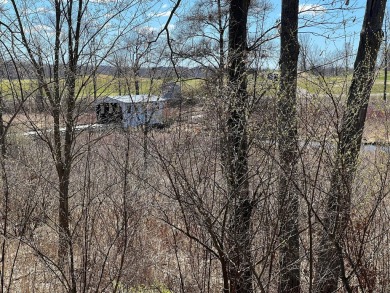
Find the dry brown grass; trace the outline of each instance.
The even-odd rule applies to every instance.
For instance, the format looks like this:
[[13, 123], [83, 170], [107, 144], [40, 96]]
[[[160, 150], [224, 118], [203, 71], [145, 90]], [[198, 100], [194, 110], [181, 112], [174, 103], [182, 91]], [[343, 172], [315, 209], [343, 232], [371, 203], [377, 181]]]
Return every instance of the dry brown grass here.
[[[71, 230], [77, 281], [80, 291], [85, 284], [87, 293], [98, 288], [98, 292], [112, 292], [122, 261], [123, 265], [120, 282], [123, 292], [142, 285], [151, 286], [161, 285], [174, 291], [203, 292], [210, 285], [210, 292], [219, 292], [221, 288], [221, 273], [218, 258], [200, 245], [202, 241], [214, 249], [205, 222], [208, 214], [214, 221], [214, 233], [230, 232], [222, 226], [221, 216], [229, 204], [220, 156], [220, 130], [213, 107], [204, 107], [204, 117], [196, 121], [175, 122], [167, 129], [150, 131], [148, 138], [148, 159], [146, 172], [144, 168], [143, 129], [115, 129], [92, 132], [85, 131], [78, 134], [75, 149], [77, 153], [73, 167], [70, 185]], [[14, 267], [14, 274], [11, 280], [11, 292], [65, 292], [62, 280], [70, 280], [65, 270], [66, 278], [55, 276], [60, 271], [55, 267], [57, 248], [57, 208], [58, 202], [57, 179], [50, 152], [42, 141], [28, 137], [10, 139], [11, 146], [6, 168], [11, 188], [9, 230], [7, 241], [6, 277]], [[377, 202], [378, 197], [388, 194], [388, 169], [389, 153], [379, 151], [363, 153], [354, 191], [351, 226], [348, 236], [348, 256], [352, 259], [348, 269], [353, 274], [352, 264], [359, 260], [356, 247], [363, 244], [364, 252], [360, 258], [365, 262], [366, 276], [375, 272], [376, 288], [385, 287], [386, 266], [378, 255], [390, 256], [390, 252], [386, 243], [390, 236], [385, 227], [389, 219], [386, 208], [388, 199]], [[269, 124], [250, 122], [251, 130], [249, 134], [252, 142], [250, 155], [251, 191], [256, 201], [253, 217], [253, 254], [259, 279], [270, 292], [275, 292], [278, 275], [277, 258], [278, 213], [276, 195], [278, 162], [276, 147], [259, 134], [268, 131], [271, 135], [275, 126], [267, 120], [273, 113], [271, 104], [263, 114], [261, 109], [255, 114]], [[310, 145], [301, 148], [300, 179], [302, 211], [300, 221], [301, 225], [303, 288], [308, 287], [309, 251], [318, 247], [318, 237], [329, 185], [329, 176], [333, 161], [333, 150]], [[329, 111], [313, 111], [315, 105], [310, 105], [301, 115], [305, 133], [328, 139], [332, 137], [334, 129]], [[27, 122], [34, 117], [34, 124], [50, 127], [50, 119], [44, 114], [30, 116], [20, 115], [16, 121], [16, 129], [21, 132], [28, 129]], [[314, 231], [314, 247], [309, 247], [307, 208], [311, 204], [319, 218], [311, 217]], [[370, 116], [366, 131], [382, 122], [383, 117]], [[94, 118], [93, 112], [81, 115], [79, 121], [83, 124]], [[194, 241], [177, 229], [182, 228], [200, 241]], [[363, 271], [351, 279], [355, 286], [363, 275]], [[366, 226], [369, 232], [364, 240], [358, 237]], [[320, 112], [326, 119], [316, 119]], [[370, 217], [377, 203], [377, 212]], [[126, 170], [126, 153], [129, 164]]]

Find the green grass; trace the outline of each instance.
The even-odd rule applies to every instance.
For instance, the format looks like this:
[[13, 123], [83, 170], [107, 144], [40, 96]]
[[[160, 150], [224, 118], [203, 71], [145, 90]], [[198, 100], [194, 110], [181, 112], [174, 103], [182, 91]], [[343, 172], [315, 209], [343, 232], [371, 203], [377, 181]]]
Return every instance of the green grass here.
[[[322, 94], [331, 93], [337, 95], [342, 94], [346, 94], [350, 85], [352, 75], [344, 76], [328, 76], [324, 78], [310, 74], [299, 74], [298, 81], [298, 86], [302, 89], [314, 94]], [[102, 74], [97, 76], [96, 83], [96, 96], [100, 97], [108, 95], [116, 95], [135, 94], [135, 85], [134, 78], [115, 78], [112, 76]], [[3, 96], [10, 99], [16, 95], [20, 96], [21, 90], [25, 93], [31, 93], [37, 90], [38, 85], [37, 81], [33, 79], [13, 80], [3, 80], [0, 80], [0, 91]], [[163, 83], [170, 81], [166, 79], [159, 79], [139, 78], [140, 94], [148, 94], [157, 95], [161, 93], [161, 87]], [[95, 97], [95, 90], [92, 78], [79, 78], [76, 83], [77, 97]], [[199, 89], [205, 82], [199, 79], [189, 79], [181, 82], [182, 90], [188, 92]], [[384, 75], [382, 70], [378, 75], [372, 88], [372, 94], [383, 94], [384, 84]], [[266, 78], [266, 72], [263, 75], [259, 74], [257, 79], [258, 89], [273, 83]], [[253, 76], [248, 75], [248, 87], [250, 91], [253, 87]], [[390, 71], [389, 74], [389, 80], [387, 83], [390, 95]], [[277, 86], [279, 82], [272, 82]], [[171, 81], [177, 81], [173, 79]]]
[[[352, 79], [352, 75], [345, 76], [329, 77], [324, 78], [317, 76], [305, 74], [305, 75], [298, 77], [298, 86], [303, 89], [309, 91], [307, 92], [315, 94], [320, 94], [331, 93], [335, 95], [346, 94], [349, 88]], [[384, 86], [384, 78], [382, 74], [377, 77], [371, 90], [371, 94], [383, 94]], [[387, 83], [388, 92], [390, 93], [390, 73]]]
[[[321, 77], [309, 74], [301, 74], [298, 78], [298, 87], [314, 94], [322, 94], [331, 93], [335, 95], [346, 94], [350, 85], [352, 75], [333, 77]], [[107, 75], [98, 75], [96, 81], [96, 97], [100, 97], [108, 95], [118, 95], [135, 94], [135, 85], [134, 78], [117, 78]], [[37, 81], [33, 79], [24, 79], [20, 81], [14, 80], [0, 80], [0, 90], [4, 97], [10, 99], [16, 95], [20, 96], [21, 90], [25, 93], [33, 93], [34, 96], [38, 85]], [[161, 93], [161, 88], [162, 84], [171, 80], [140, 78], [139, 80], [140, 94], [146, 94], [157, 95]], [[95, 96], [95, 90], [92, 78], [79, 78], [76, 83], [77, 97], [82, 98]], [[190, 92], [201, 88], [205, 81], [198, 79], [189, 79], [181, 82], [182, 92]], [[376, 79], [372, 89], [372, 94], [383, 94], [384, 82], [384, 75], [382, 71]], [[263, 76], [259, 75], [257, 79], [258, 88], [265, 87], [272, 83]], [[253, 87], [253, 78], [250, 74], [248, 77], [248, 88], [250, 91]], [[387, 83], [390, 95], [390, 72], [389, 75], [389, 80]], [[277, 86], [279, 82], [272, 82]]]
[[[109, 76], [99, 76], [97, 80], [97, 95], [116, 95], [135, 94], [135, 79], [116, 78]], [[146, 94], [157, 95], [161, 93], [161, 87], [164, 83], [172, 81], [177, 81], [174, 79], [170, 80], [164, 79], [159, 79], [139, 78], [139, 86], [140, 94]], [[182, 88], [197, 88], [202, 85], [202, 81], [198, 79], [193, 79], [187, 80], [181, 82]], [[83, 91], [84, 95], [92, 95], [94, 91], [93, 84], [92, 82], [83, 85]], [[81, 87], [81, 83], [77, 86]]]
[[[118, 95], [135, 94], [135, 83], [134, 78], [114, 78], [113, 76], [105, 75], [98, 75], [96, 79], [96, 84], [94, 85], [92, 78], [84, 77], [79, 78], [76, 83], [76, 95], [78, 98], [91, 97], [100, 97], [108, 95]], [[11, 99], [16, 96], [20, 97], [20, 93], [36, 95], [38, 84], [36, 79], [25, 79], [20, 81], [16, 80], [8, 80], [4, 79], [0, 81], [0, 91], [6, 99]], [[157, 95], [161, 93], [161, 87], [165, 82], [176, 81], [176, 80], [140, 78], [139, 83], [140, 94], [146, 94]], [[202, 85], [203, 81], [198, 79], [190, 79], [181, 82], [182, 90], [191, 90], [199, 88]], [[65, 81], [61, 79], [61, 84], [64, 85]], [[50, 87], [50, 80], [47, 81]]]

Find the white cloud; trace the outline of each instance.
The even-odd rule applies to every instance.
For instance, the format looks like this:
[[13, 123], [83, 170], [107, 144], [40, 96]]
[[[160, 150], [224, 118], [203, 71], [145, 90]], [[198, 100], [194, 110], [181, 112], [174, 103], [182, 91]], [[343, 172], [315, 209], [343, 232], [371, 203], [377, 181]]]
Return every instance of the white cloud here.
[[156, 27], [148, 26], [145, 26], [141, 27], [134, 29], [139, 33], [144, 34], [153, 33], [157, 31], [158, 29]]
[[299, 11], [301, 14], [305, 14], [313, 16], [320, 15], [326, 12], [326, 8], [324, 6], [316, 4], [304, 4], [299, 6]]
[[166, 11], [164, 12], [159, 12], [149, 13], [148, 16], [153, 17], [166, 17], [170, 16], [171, 12], [172, 11]]
[[164, 9], [168, 7], [168, 4], [163, 4], [162, 7]]
[[[137, 32], [146, 36], [154, 36], [152, 35], [164, 29], [164, 26], [157, 27], [149, 26], [145, 26], [134, 29], [137, 31]], [[175, 25], [171, 24], [169, 24], [167, 28], [168, 28], [169, 31], [171, 31], [175, 29]]]
[[47, 13], [53, 11], [49, 9], [44, 7], [39, 7], [34, 11], [37, 13]]
[[[28, 8], [23, 10], [23, 14], [26, 15], [43, 14], [55, 14], [55, 11], [49, 8], [45, 7], [38, 7], [32, 6], [34, 7]], [[3, 0], [0, 0], [1, 1]]]
[[44, 31], [50, 34], [54, 33], [54, 30], [50, 27], [46, 25], [36, 25], [32, 27], [30, 31], [32, 33], [42, 33]]
[[8, 2], [8, 0], [0, 0], [0, 4], [7, 4]]
[[171, 12], [172, 11], [164, 11], [166, 12], [161, 12], [156, 14], [156, 16], [160, 17], [163, 16], [170, 16]]

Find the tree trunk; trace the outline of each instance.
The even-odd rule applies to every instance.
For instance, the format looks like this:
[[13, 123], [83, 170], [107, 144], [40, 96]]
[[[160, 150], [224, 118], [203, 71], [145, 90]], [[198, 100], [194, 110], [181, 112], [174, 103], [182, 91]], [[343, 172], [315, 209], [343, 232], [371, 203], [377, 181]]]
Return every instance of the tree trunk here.
[[383, 98], [386, 102], [387, 98], [387, 88], [388, 64], [388, 50], [387, 31], [387, 24], [385, 20], [385, 30], [384, 34], [385, 38], [384, 45], [384, 62], [385, 66], [384, 67], [384, 93]]
[[0, 293], [6, 292], [6, 279], [5, 273], [6, 269], [6, 265], [7, 249], [9, 212], [10, 211], [9, 202], [9, 192], [8, 179], [5, 162], [6, 160], [6, 155], [5, 132], [5, 128], [3, 116], [3, 94], [4, 93], [0, 92], [0, 167], [2, 190], [2, 229], [1, 233], [2, 237], [0, 261], [1, 262], [0, 281]]
[[[324, 222], [323, 233], [318, 254], [318, 258], [315, 283], [315, 292], [328, 293], [337, 291], [339, 277], [344, 277], [341, 273], [344, 265], [343, 258], [343, 242], [344, 232], [347, 227], [350, 218], [351, 196], [351, 190], [357, 164], [370, 94], [375, 77], [375, 66], [380, 45], [383, 37], [382, 26], [386, 4], [386, 0], [367, 0], [366, 10], [361, 33], [358, 51], [355, 62], [352, 82], [349, 90], [346, 110], [344, 112], [336, 156], [336, 161], [332, 174], [327, 206]], [[347, 279], [343, 278], [346, 289], [350, 290]]]
[[[37, 78], [38, 82], [38, 91], [35, 97], [36, 107], [37, 111], [40, 113], [42, 113], [43, 112], [45, 108], [44, 101], [44, 92], [42, 80], [39, 77]], [[42, 71], [44, 67], [43, 63], [42, 52], [40, 45], [38, 45], [38, 63], [39, 65], [42, 69]]]
[[230, 257], [229, 268], [230, 292], [253, 292], [252, 282], [251, 259], [251, 233], [250, 224], [252, 205], [249, 196], [248, 167], [247, 111], [248, 104], [247, 97], [246, 67], [245, 65], [247, 54], [246, 50], [247, 46], [247, 21], [249, 0], [232, 0], [230, 6], [229, 37], [229, 83], [232, 93], [229, 102], [229, 112], [227, 124], [227, 161], [228, 187], [233, 206], [230, 230]]
[[278, 105], [278, 143], [280, 158], [280, 163], [279, 188], [278, 192], [279, 200], [280, 238], [280, 257], [279, 261], [280, 269], [280, 276], [278, 292], [300, 292], [300, 273], [299, 250], [299, 233], [298, 229], [299, 207], [299, 196], [295, 186], [297, 177], [298, 145], [297, 120], [296, 107], [297, 83], [297, 69], [299, 52], [298, 33], [298, 12], [299, 0], [282, 0], [280, 69], [281, 69], [280, 87]]
[[139, 70], [137, 67], [134, 71], [134, 75], [135, 81], [134, 80], [135, 86], [135, 93], [136, 95], [140, 95], [140, 91], [139, 78]]
[[68, 259], [69, 245], [70, 240], [69, 223], [69, 204], [68, 200], [69, 186], [69, 173], [63, 165], [62, 163], [57, 166], [57, 171], [59, 179], [59, 208], [58, 212], [59, 232], [59, 244], [58, 249], [59, 267], [64, 268], [67, 263]]

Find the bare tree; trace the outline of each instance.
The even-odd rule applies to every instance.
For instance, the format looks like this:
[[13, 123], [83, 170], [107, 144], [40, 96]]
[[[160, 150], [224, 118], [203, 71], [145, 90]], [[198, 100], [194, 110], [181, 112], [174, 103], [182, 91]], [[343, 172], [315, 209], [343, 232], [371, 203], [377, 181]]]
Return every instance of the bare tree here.
[[[48, 129], [41, 129], [30, 119], [31, 125], [49, 149], [55, 168], [58, 179], [58, 260], [54, 263], [61, 272], [59, 275], [68, 292], [77, 292], [76, 264], [74, 235], [72, 231], [70, 204], [70, 191], [71, 175], [75, 158], [80, 154], [81, 148], [76, 147], [77, 137], [75, 129], [80, 115], [85, 109], [83, 105], [90, 103], [90, 101], [80, 101], [81, 95], [85, 94], [85, 88], [91, 82], [92, 76], [114, 46], [120, 35], [124, 33], [131, 23], [119, 28], [119, 35], [112, 36], [106, 29], [110, 21], [130, 7], [138, 5], [138, 1], [123, 2], [110, 4], [90, 3], [86, 1], [56, 1], [47, 3], [53, 10], [55, 15], [38, 24], [40, 28], [45, 25], [46, 33], [38, 32], [42, 37], [40, 41], [44, 42], [45, 50], [41, 43], [37, 44], [32, 38], [37, 32], [32, 28], [34, 13], [26, 14], [20, 9], [19, 2], [15, 0], [11, 2], [16, 21], [12, 26], [18, 36], [20, 48], [27, 54], [28, 61], [32, 64], [38, 83], [39, 89], [42, 88], [47, 100], [47, 111], [51, 116], [53, 123]], [[105, 8], [112, 9], [108, 15], [100, 5], [112, 5]], [[89, 52], [91, 43], [95, 44], [93, 53]], [[91, 71], [87, 68], [90, 63], [95, 67]], [[95, 60], [98, 55], [100, 60]]]
[[279, 202], [280, 232], [280, 267], [281, 273], [280, 277], [279, 292], [300, 292], [299, 229], [299, 195], [295, 187], [297, 183], [298, 144], [296, 97], [297, 93], [297, 68], [299, 52], [298, 33], [298, 13], [299, 1], [283, 1], [282, 6], [281, 29], [281, 41], [280, 66], [281, 71], [279, 95], [278, 100], [278, 145], [280, 156]]
[[355, 61], [352, 82], [349, 90], [346, 108], [343, 115], [337, 148], [336, 159], [331, 178], [331, 183], [323, 226], [323, 233], [318, 254], [317, 275], [314, 283], [316, 292], [335, 292], [338, 287], [338, 279], [342, 279], [344, 287], [348, 292], [352, 292], [347, 278], [345, 274], [345, 267], [343, 257], [343, 241], [350, 217], [352, 190], [352, 184], [356, 171], [370, 94], [375, 76], [375, 66], [380, 45], [383, 37], [382, 26], [386, 4], [386, 0], [382, 1], [367, 0], [366, 8], [358, 50]]
[[150, 43], [153, 38], [153, 31], [147, 28], [143, 28], [145, 29], [140, 29], [132, 36], [127, 40], [127, 44], [126, 48], [129, 52], [129, 59], [130, 63], [129, 65], [133, 73], [134, 78], [135, 94], [138, 95], [140, 94], [140, 71], [144, 65], [148, 64], [152, 60], [149, 60], [150, 56], [149, 57], [151, 48]]
[[[0, 87], [0, 167], [1, 189], [1, 225], [0, 223], [2, 239], [0, 246], [0, 292], [10, 292], [15, 270], [17, 270], [16, 261], [19, 255], [20, 241], [16, 244], [16, 248], [11, 245], [12, 239], [18, 224], [14, 220], [13, 207], [17, 198], [13, 191], [12, 182], [15, 179], [10, 172], [11, 166], [9, 152], [9, 133], [18, 114], [21, 112], [25, 102], [33, 93], [23, 90], [22, 81], [21, 82], [24, 69], [21, 65], [18, 56], [14, 54], [13, 48], [10, 48], [4, 45], [9, 42], [9, 32], [1, 32], [2, 36], [2, 41], [0, 45], [0, 74], [2, 78], [2, 84]], [[23, 224], [19, 232], [23, 233], [26, 227]], [[22, 221], [29, 222], [28, 216]], [[7, 88], [3, 87], [6, 82]], [[12, 77], [16, 75], [16, 80]]]
[[229, 83], [232, 93], [229, 99], [228, 119], [226, 128], [227, 134], [226, 159], [225, 163], [226, 167], [229, 197], [232, 202], [232, 211], [230, 231], [230, 235], [228, 241], [231, 251], [229, 257], [230, 261], [228, 270], [230, 282], [229, 289], [224, 288], [230, 292], [253, 292], [251, 261], [251, 224], [252, 204], [249, 192], [248, 169], [248, 156], [247, 109], [248, 101], [246, 73], [247, 43], [247, 22], [249, 5], [249, 1], [234, 1], [230, 2], [229, 19], [229, 64], [228, 69]]

